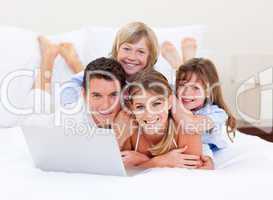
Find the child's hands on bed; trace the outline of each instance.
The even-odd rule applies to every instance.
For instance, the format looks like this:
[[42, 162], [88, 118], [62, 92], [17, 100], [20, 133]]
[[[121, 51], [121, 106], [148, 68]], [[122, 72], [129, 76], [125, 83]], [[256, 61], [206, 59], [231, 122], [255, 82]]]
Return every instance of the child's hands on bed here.
[[138, 152], [132, 151], [122, 151], [121, 154], [123, 162], [126, 168], [127, 167], [132, 167], [137, 166], [142, 163], [148, 161], [150, 158], [146, 155]]
[[202, 163], [203, 163], [201, 167], [198, 168], [200, 169], [205, 169], [212, 170], [214, 169], [214, 165], [213, 161], [211, 157], [202, 155], [201, 157]]
[[173, 150], [159, 157], [161, 157], [160, 161], [163, 168], [164, 167], [175, 167], [192, 169], [196, 169], [203, 165], [201, 159], [200, 161], [200, 156], [187, 154], [184, 154], [187, 148], [187, 146], [183, 147], [185, 148], [175, 149]]

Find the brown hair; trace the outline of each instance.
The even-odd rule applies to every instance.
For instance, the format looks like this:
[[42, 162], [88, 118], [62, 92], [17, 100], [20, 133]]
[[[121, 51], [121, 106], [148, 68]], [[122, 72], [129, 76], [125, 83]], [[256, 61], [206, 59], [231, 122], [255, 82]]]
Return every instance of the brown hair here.
[[108, 80], [113, 80], [115, 79], [119, 81], [120, 85], [121, 89], [122, 88], [126, 85], [125, 72], [120, 64], [116, 60], [109, 58], [101, 57], [90, 62], [86, 67], [84, 71], [84, 74], [82, 86], [86, 92], [87, 87], [88, 89], [89, 82], [91, 79], [96, 78]]
[[[143, 87], [146, 91], [152, 92], [156, 94], [163, 95], [167, 98], [172, 94], [172, 90], [169, 84], [167, 79], [160, 73], [154, 70], [150, 70], [149, 72], [143, 72], [137, 76], [135, 80], [132, 84], [132, 85], [128, 87], [128, 89], [131, 101], [132, 101], [132, 96], [142, 88], [139, 87]], [[170, 149], [174, 138], [175, 136], [175, 129], [174, 122], [172, 118], [170, 113], [169, 112], [167, 129], [166, 133], [159, 143], [154, 146], [151, 148], [149, 150], [153, 156], [155, 156], [163, 154], [169, 152]], [[137, 85], [140, 84], [140, 86]]]
[[195, 74], [201, 82], [202, 82], [206, 92], [209, 96], [209, 101], [223, 109], [227, 114], [228, 115], [228, 119], [226, 123], [226, 128], [228, 135], [231, 140], [230, 133], [233, 133], [233, 136], [235, 136], [236, 124], [236, 120], [224, 100], [221, 88], [218, 74], [215, 66], [210, 60], [202, 58], [193, 58], [184, 64], [180, 66], [177, 72], [176, 77], [176, 90], [177, 92], [179, 86], [179, 82], [185, 80], [187, 81], [191, 79], [192, 74]]
[[141, 39], [144, 38], [146, 39], [146, 43], [149, 50], [149, 55], [147, 65], [144, 70], [148, 69], [153, 67], [157, 61], [159, 54], [159, 46], [158, 41], [156, 35], [152, 29], [148, 26], [145, 24], [141, 22], [132, 22], [128, 24], [127, 24], [121, 28], [120, 29], [117, 33], [112, 48], [111, 56], [115, 59], [117, 58], [118, 52], [121, 45], [127, 42], [132, 44], [137, 42]]

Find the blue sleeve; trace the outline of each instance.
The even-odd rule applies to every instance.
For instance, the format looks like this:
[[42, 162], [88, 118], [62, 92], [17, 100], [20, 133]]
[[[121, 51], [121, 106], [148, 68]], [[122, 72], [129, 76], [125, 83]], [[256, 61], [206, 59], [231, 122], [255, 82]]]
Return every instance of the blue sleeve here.
[[226, 121], [228, 117], [227, 113], [216, 105], [207, 105], [204, 109], [200, 110], [197, 114], [206, 116], [210, 118], [213, 122], [214, 123], [214, 127], [210, 130], [203, 133], [202, 137], [203, 143], [207, 144], [211, 147], [216, 147], [211, 150], [213, 151], [217, 151], [217, 149], [225, 148], [230, 142], [227, 135], [226, 130], [225, 132]]
[[227, 114], [224, 110], [220, 108], [216, 105], [212, 105], [211, 107], [210, 105], [210, 109], [209, 107], [206, 115], [207, 116], [213, 121], [215, 125], [220, 124], [225, 124], [227, 119], [228, 119], [228, 115]]
[[203, 155], [208, 156], [212, 159], [213, 159], [213, 151], [211, 150], [209, 145], [207, 144], [202, 144], [202, 147]]
[[64, 87], [61, 92], [61, 105], [64, 106], [68, 104], [71, 104], [77, 102], [81, 94], [82, 83], [83, 81], [83, 73], [81, 72], [72, 77], [71, 80], [65, 83], [64, 82]]

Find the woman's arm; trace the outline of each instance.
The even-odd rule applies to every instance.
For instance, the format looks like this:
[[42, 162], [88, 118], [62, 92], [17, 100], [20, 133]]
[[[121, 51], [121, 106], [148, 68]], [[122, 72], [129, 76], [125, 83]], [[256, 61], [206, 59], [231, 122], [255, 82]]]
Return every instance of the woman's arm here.
[[186, 146], [188, 147], [185, 151], [184, 153], [187, 154], [201, 156], [202, 154], [202, 135], [198, 134], [186, 134], [182, 131], [181, 130], [178, 134], [178, 148], [182, 148]]
[[200, 156], [185, 154], [183, 153], [187, 150], [187, 146], [183, 147], [185, 148], [175, 149], [165, 154], [154, 157], [138, 165], [138, 167], [144, 168], [169, 167], [173, 168], [174, 167], [186, 168], [191, 169], [195, 169], [201, 166], [202, 164], [200, 158]]

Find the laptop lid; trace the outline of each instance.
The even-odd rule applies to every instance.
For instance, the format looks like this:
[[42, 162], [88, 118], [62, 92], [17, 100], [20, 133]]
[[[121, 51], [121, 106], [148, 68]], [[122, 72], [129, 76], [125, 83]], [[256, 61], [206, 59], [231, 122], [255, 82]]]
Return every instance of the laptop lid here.
[[84, 134], [80, 131], [68, 130], [64, 127], [45, 127], [25, 126], [22, 127], [24, 135], [34, 162], [37, 167], [43, 170], [50, 171], [55, 171], [79, 173], [87, 173], [107, 175], [126, 176], [126, 172], [122, 160], [118, 144], [112, 129], [91, 128], [88, 132], [88, 134]]

